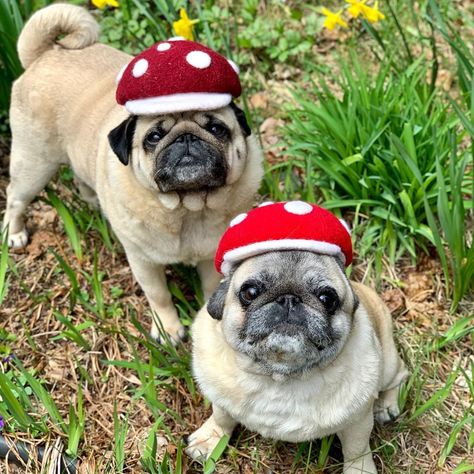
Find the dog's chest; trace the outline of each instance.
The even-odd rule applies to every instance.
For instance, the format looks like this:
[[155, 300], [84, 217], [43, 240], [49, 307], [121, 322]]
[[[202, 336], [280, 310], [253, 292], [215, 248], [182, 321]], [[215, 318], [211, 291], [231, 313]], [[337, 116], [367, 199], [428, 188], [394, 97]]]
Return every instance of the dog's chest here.
[[336, 432], [351, 422], [357, 414], [376, 394], [375, 384], [378, 374], [366, 374], [366, 380], [360, 385], [355, 381], [351, 388], [351, 381], [339, 381], [333, 385], [323, 378], [300, 383], [278, 383], [265, 385], [257, 384], [251, 388], [246, 382], [248, 392], [244, 397], [243, 403], [236, 405], [230, 404], [226, 408], [234, 418], [250, 429], [258, 432], [263, 436], [284, 441], [297, 442], [320, 438]]
[[[195, 372], [207, 397], [226, 411], [238, 422], [266, 437], [291, 442], [299, 442], [320, 438], [337, 432], [355, 422], [366, 410], [371, 409], [373, 400], [377, 398], [382, 370], [382, 362], [379, 345], [375, 341], [373, 332], [362, 331], [356, 324], [353, 334], [335, 363], [323, 369], [316, 369], [306, 376], [278, 381], [270, 377], [242, 370], [236, 370], [232, 382], [220, 382], [217, 373], [211, 378], [200, 371], [204, 368], [195, 362]], [[212, 370], [207, 367], [203, 369], [210, 374]]]
[[150, 215], [145, 218], [132, 217], [133, 233], [127, 232], [127, 236], [121, 236], [128, 241], [132, 241], [136, 249], [140, 251], [149, 261], [153, 261], [159, 264], [170, 264], [180, 262], [193, 265], [202, 260], [212, 259], [217, 246], [219, 237], [224, 231], [226, 227], [225, 217], [211, 212], [207, 212], [165, 217], [161, 215], [157, 217]]

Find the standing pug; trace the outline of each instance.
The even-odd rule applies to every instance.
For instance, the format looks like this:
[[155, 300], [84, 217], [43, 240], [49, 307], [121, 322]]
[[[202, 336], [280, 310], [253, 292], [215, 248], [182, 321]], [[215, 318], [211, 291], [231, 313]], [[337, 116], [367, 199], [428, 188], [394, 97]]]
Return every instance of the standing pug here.
[[351, 237], [345, 226], [330, 212], [309, 204], [298, 201], [268, 205], [237, 216], [221, 240], [216, 257], [216, 268], [224, 274], [224, 279], [205, 307], [198, 314], [192, 328], [194, 374], [203, 393], [212, 403], [213, 413], [203, 426], [189, 437], [187, 453], [194, 458], [207, 457], [224, 434], [230, 435], [238, 422], [270, 438], [293, 442], [306, 441], [337, 433], [342, 445], [345, 473], [377, 473], [369, 445], [374, 418], [383, 423], [392, 420], [399, 414], [398, 401], [399, 386], [408, 373], [395, 348], [389, 311], [375, 292], [364, 285], [348, 281], [343, 268], [352, 261]]
[[[56, 4], [34, 13], [21, 34], [18, 43], [19, 56], [25, 71], [13, 86], [10, 116], [12, 133], [11, 166], [4, 226], [9, 228], [9, 244], [13, 247], [25, 247], [28, 237], [24, 221], [24, 213], [28, 205], [56, 173], [61, 164], [68, 164], [73, 170], [82, 195], [89, 201], [99, 205], [125, 249], [132, 270], [147, 297], [154, 315], [158, 316], [165, 331], [176, 341], [185, 333], [167, 289], [164, 265], [180, 262], [196, 265], [203, 283], [204, 294], [208, 296], [219, 282], [211, 260], [219, 239], [232, 215], [251, 205], [262, 176], [262, 157], [242, 112], [230, 101], [241, 93], [236, 65], [206, 47], [193, 42], [171, 40], [159, 43], [135, 58], [96, 42], [99, 35], [98, 25], [86, 10], [72, 5]], [[151, 333], [158, 337], [158, 326], [155, 318]], [[123, 68], [118, 78], [117, 105], [115, 94], [117, 73]]]

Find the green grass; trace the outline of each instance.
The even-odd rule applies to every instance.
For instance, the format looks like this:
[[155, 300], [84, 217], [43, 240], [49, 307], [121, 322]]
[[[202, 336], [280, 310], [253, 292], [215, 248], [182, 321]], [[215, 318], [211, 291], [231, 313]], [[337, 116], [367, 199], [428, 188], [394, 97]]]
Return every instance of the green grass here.
[[[411, 2], [391, 2], [395, 16], [381, 3], [388, 20], [378, 25], [354, 24], [349, 37], [332, 43], [330, 55], [314, 51], [329, 40], [321, 30], [322, 20], [311, 4], [268, 2], [245, 0], [237, 2], [192, 2], [124, 0], [118, 9], [97, 13], [103, 25], [103, 40], [131, 53], [172, 34], [171, 25], [180, 6], [187, 6], [190, 18], [200, 18], [195, 36], [243, 64], [242, 77], [247, 94], [243, 101], [247, 109], [251, 94], [273, 82], [278, 68], [288, 68], [294, 103], [277, 96], [269, 110], [251, 111], [254, 124], [276, 113], [287, 125], [279, 132], [281, 161], [268, 164], [261, 193], [274, 199], [306, 199], [320, 202], [351, 219], [358, 258], [352, 272], [356, 278], [379, 284], [382, 292], [402, 292], [406, 304], [394, 314], [396, 338], [411, 375], [400, 393], [401, 418], [391, 426], [375, 428], [371, 442], [378, 464], [393, 473], [466, 472], [473, 469], [474, 419], [473, 347], [474, 343], [472, 285], [474, 270], [474, 253], [472, 244], [474, 103], [473, 56], [468, 41], [451, 26], [463, 17], [446, 2], [422, 1], [416, 11], [407, 7]], [[42, 214], [54, 207], [58, 220], [43, 225], [61, 239], [32, 259], [27, 251], [8, 255], [4, 235], [0, 260], [0, 303], [5, 311], [0, 330], [0, 414], [6, 423], [3, 434], [12, 439], [25, 439], [46, 445], [62, 439], [64, 453], [96, 473], [144, 472], [155, 473], [207, 472], [342, 472], [340, 445], [335, 436], [300, 444], [272, 442], [240, 428], [230, 440], [224, 437], [206, 464], [191, 464], [184, 454], [183, 437], [198, 427], [209, 414], [209, 403], [202, 399], [190, 371], [190, 345], [159, 345], [148, 336], [149, 318], [146, 300], [133, 280], [122, 249], [102, 214], [83, 203], [75, 190], [69, 169], [61, 171], [58, 182], [33, 205]], [[169, 288], [184, 324], [188, 326], [204, 300], [196, 271], [179, 264], [168, 271]], [[446, 93], [436, 85], [438, 70], [457, 67], [454, 89]], [[418, 292], [407, 283], [412, 274], [431, 281]], [[9, 27], [13, 33], [2, 54], [11, 51], [21, 23]], [[0, 31], [10, 21], [0, 14]], [[451, 51], [455, 66], [443, 55]], [[413, 47], [420, 46], [422, 53], [413, 55]], [[432, 62], [422, 55], [435, 52]], [[422, 269], [427, 259], [434, 267]], [[14, 352], [15, 358], [1, 361]]]

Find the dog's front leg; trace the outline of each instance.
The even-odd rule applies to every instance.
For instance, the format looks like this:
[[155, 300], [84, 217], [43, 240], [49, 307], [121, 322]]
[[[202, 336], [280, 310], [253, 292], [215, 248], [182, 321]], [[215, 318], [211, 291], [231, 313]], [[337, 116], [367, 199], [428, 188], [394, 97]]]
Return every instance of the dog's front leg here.
[[152, 319], [153, 317], [151, 332], [152, 337], [160, 340], [160, 326], [169, 335], [173, 342], [177, 342], [183, 338], [185, 334], [184, 328], [180, 322], [178, 315], [170, 294], [168, 290], [164, 266], [152, 263], [132, 254], [126, 253], [133, 273], [136, 279], [142, 288], [149, 302], [152, 312]]
[[214, 404], [212, 414], [206, 422], [197, 430], [189, 436], [187, 440], [188, 446], [185, 451], [191, 457], [196, 460], [206, 460], [210, 455], [224, 434], [230, 436], [237, 423], [227, 412]]
[[373, 404], [370, 404], [369, 409], [353, 424], [337, 433], [342, 445], [344, 461], [344, 474], [377, 474], [377, 470], [373, 460], [369, 442], [374, 422], [372, 408]]

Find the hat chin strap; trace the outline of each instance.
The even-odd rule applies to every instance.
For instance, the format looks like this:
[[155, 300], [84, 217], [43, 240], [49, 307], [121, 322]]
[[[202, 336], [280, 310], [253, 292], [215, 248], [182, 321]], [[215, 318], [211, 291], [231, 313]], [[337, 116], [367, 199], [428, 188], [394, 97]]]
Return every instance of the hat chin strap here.
[[284, 250], [299, 250], [310, 251], [315, 253], [339, 257], [345, 265], [346, 258], [342, 250], [338, 245], [327, 242], [321, 241], [301, 239], [280, 239], [261, 242], [257, 242], [233, 249], [225, 253], [223, 259], [221, 266], [221, 271], [226, 277], [234, 265], [243, 260], [254, 256], [273, 251]]
[[224, 107], [230, 104], [232, 98], [231, 94], [221, 93], [194, 92], [192, 93], [182, 93], [132, 100], [126, 102], [125, 107], [130, 114], [141, 115], [153, 115], [180, 112], [192, 110], [212, 110]]

